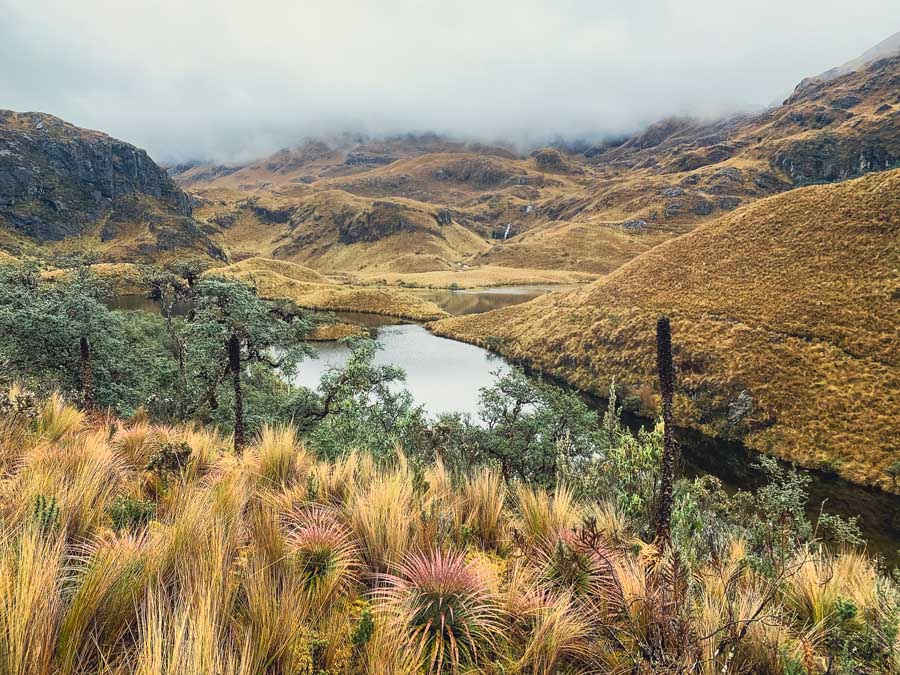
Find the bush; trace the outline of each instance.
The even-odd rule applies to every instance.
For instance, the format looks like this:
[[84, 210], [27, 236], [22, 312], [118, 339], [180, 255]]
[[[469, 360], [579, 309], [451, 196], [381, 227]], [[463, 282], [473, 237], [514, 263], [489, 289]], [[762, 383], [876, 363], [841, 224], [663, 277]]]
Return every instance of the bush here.
[[152, 501], [123, 495], [118, 495], [108, 509], [114, 531], [118, 532], [127, 531], [136, 531], [144, 527], [153, 519], [156, 509], [155, 505]]

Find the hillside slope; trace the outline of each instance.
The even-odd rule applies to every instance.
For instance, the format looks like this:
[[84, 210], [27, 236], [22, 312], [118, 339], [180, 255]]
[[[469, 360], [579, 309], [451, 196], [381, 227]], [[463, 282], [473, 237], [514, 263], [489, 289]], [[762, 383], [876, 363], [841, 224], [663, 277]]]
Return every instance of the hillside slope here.
[[[657, 245], [746, 204], [809, 183], [843, 180], [900, 164], [900, 58], [893, 37], [850, 63], [801, 82], [789, 98], [769, 111], [710, 122], [679, 118], [663, 120], [628, 138], [602, 144], [538, 149], [526, 155], [509, 148], [464, 143], [434, 136], [405, 136], [376, 141], [350, 137], [311, 140], [258, 161], [232, 166], [201, 165], [176, 168], [174, 177], [200, 200], [199, 215], [212, 223], [239, 223], [242, 227], [222, 229], [225, 242], [237, 255], [260, 254], [298, 261], [324, 271], [331, 269], [369, 273], [417, 273], [449, 270], [461, 265], [580, 271], [605, 274]], [[365, 246], [347, 245], [347, 228], [352, 220], [355, 238], [366, 238]]]
[[0, 245], [15, 253], [26, 252], [38, 245], [48, 245], [53, 249], [90, 249], [101, 252], [109, 259], [162, 258], [188, 250], [221, 259], [225, 255], [210, 235], [215, 233], [204, 228], [192, 218], [191, 198], [142, 150], [99, 132], [83, 129], [43, 113], [20, 113], [0, 110]]
[[806, 187], [754, 203], [651, 250], [591, 286], [566, 294], [552, 294], [524, 305], [473, 316], [453, 318], [431, 324], [437, 334], [494, 346], [504, 354], [602, 395], [613, 378], [621, 385], [631, 407], [655, 414], [654, 327], [659, 314], [672, 316], [678, 378], [677, 415], [679, 422], [718, 434], [743, 438], [752, 447], [812, 466], [830, 468], [853, 480], [892, 488], [886, 469], [900, 458], [900, 271], [900, 169], [837, 184]]

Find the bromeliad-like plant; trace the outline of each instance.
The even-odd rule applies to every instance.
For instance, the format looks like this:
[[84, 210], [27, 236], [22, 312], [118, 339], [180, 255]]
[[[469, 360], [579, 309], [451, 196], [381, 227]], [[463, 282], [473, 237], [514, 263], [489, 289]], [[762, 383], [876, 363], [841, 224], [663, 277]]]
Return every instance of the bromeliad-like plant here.
[[560, 593], [569, 593], [577, 600], [587, 600], [593, 605], [605, 606], [621, 601], [621, 592], [615, 574], [612, 555], [599, 540], [592, 541], [592, 545], [587, 545], [572, 533], [566, 533], [548, 540], [538, 549], [536, 557], [538, 565], [540, 583], [547, 590]]
[[449, 667], [452, 672], [458, 672], [461, 663], [473, 663], [490, 651], [494, 643], [493, 636], [502, 630], [502, 613], [487, 576], [476, 561], [466, 561], [464, 553], [433, 550], [409, 554], [397, 568], [396, 573], [381, 576], [383, 584], [375, 593], [387, 615], [389, 625], [407, 633], [411, 648], [423, 656], [430, 673], [439, 673]]
[[302, 578], [308, 592], [316, 595], [324, 602], [353, 587], [359, 581], [360, 563], [357, 548], [348, 529], [338, 521], [331, 510], [324, 508], [314, 508], [293, 516], [288, 524], [290, 532], [287, 538], [292, 563]]

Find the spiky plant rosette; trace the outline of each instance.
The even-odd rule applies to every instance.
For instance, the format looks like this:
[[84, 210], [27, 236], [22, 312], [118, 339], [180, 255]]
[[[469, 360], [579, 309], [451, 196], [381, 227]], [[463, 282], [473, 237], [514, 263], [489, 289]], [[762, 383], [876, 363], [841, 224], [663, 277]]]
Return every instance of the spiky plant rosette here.
[[541, 587], [552, 592], [571, 594], [574, 599], [586, 602], [594, 606], [613, 607], [621, 603], [622, 594], [616, 576], [612, 552], [599, 542], [588, 544], [580, 540], [574, 532], [566, 532], [543, 540], [536, 553], [535, 557], [538, 573], [538, 581]]
[[323, 594], [327, 596], [347, 591], [357, 584], [361, 567], [357, 547], [349, 529], [339, 521], [334, 511], [326, 507], [314, 507], [292, 513], [286, 524], [288, 532], [286, 537], [291, 565], [300, 576], [310, 592]]
[[424, 656], [430, 673], [442, 672], [449, 667], [452, 672], [458, 672], [461, 663], [474, 663], [493, 646], [493, 636], [503, 630], [502, 611], [492, 589], [487, 573], [477, 561], [467, 561], [463, 552], [449, 552], [436, 549], [407, 554], [394, 573], [379, 575], [380, 585], [373, 593], [386, 617], [389, 626], [406, 634], [411, 647]]

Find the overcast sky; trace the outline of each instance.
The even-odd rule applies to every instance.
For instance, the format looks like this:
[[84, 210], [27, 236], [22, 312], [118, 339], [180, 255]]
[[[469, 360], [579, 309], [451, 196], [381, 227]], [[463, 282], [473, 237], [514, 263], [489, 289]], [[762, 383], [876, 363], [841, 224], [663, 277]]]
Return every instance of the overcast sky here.
[[462, 137], [532, 144], [551, 138], [599, 137], [631, 131], [668, 114], [711, 116], [768, 105], [786, 96], [800, 79], [849, 60], [900, 29], [900, 0], [623, 0], [33, 0], [0, 0], [0, 108], [44, 111], [140, 145], [161, 161], [207, 158], [221, 160], [248, 159], [306, 137], [349, 130], [377, 134], [430, 130]]

